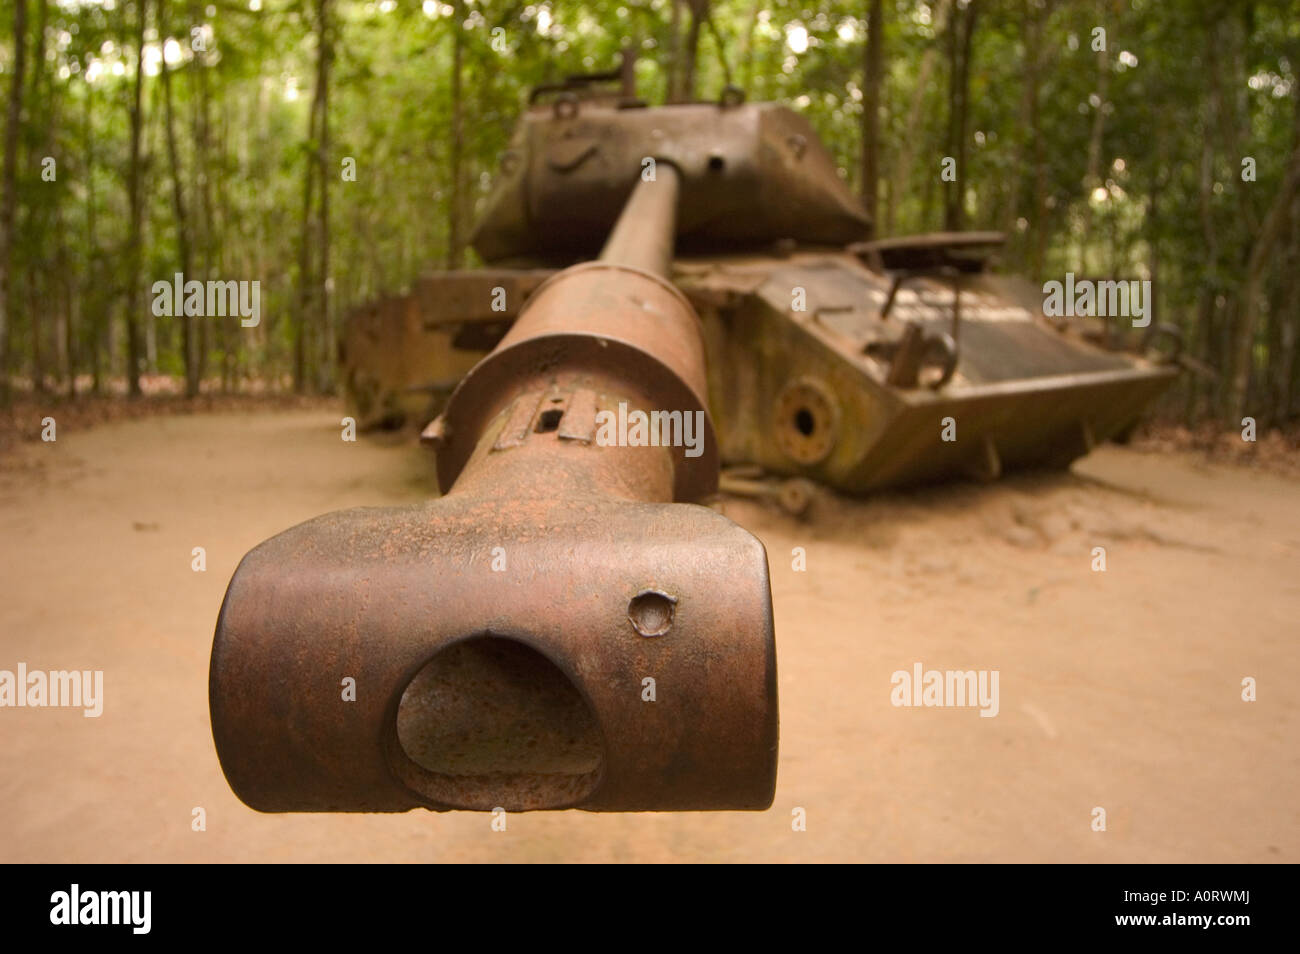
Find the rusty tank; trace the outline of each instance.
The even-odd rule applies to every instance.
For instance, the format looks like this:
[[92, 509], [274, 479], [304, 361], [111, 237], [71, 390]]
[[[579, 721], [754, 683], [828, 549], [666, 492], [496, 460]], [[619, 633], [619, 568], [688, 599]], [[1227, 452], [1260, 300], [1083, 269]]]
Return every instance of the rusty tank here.
[[766, 554], [760, 541], [704, 503], [720, 490], [771, 497], [796, 514], [805, 511], [817, 484], [850, 493], [961, 475], [993, 479], [1010, 467], [1065, 464], [1128, 427], [1177, 372], [1162, 328], [1140, 340], [1094, 321], [1048, 319], [1036, 289], [987, 267], [1003, 236], [980, 232], [873, 239], [871, 223], [807, 121], [792, 110], [726, 89], [717, 101], [650, 108], [634, 95], [628, 61], [622, 70], [539, 88], [520, 121], [472, 240], [484, 267], [424, 274], [409, 291], [362, 307], [348, 321], [340, 356], [348, 401], [360, 427], [415, 426], [435, 453], [440, 496], [416, 506], [343, 510], [289, 529], [247, 553], [230, 581], [218, 620], [210, 664], [209, 701], [215, 747], [228, 782], [243, 802], [260, 811], [548, 810], [765, 810], [774, 799], [778, 742], [776, 647]]
[[670, 165], [682, 176], [671, 279], [700, 315], [706, 348], [708, 404], [717, 430], [725, 491], [775, 495], [792, 510], [803, 508], [812, 482], [851, 494], [948, 478], [994, 479], [1012, 467], [1064, 467], [1100, 442], [1129, 431], [1146, 407], [1177, 375], [1178, 330], [1158, 324], [1141, 331], [1099, 318], [1051, 318], [1044, 314], [1043, 295], [1029, 282], [990, 268], [1004, 236], [990, 232], [944, 233], [873, 239], [872, 224], [806, 119], [780, 104], [746, 102], [742, 92], [729, 86], [715, 102], [649, 107], [635, 96], [628, 70], [574, 78], [536, 90], [508, 148], [471, 240], [484, 268], [425, 273], [408, 295], [359, 310], [347, 324], [340, 353], [347, 400], [361, 427], [423, 426], [436, 417], [463, 373], [494, 346], [548, 275], [596, 251], [634, 185]]

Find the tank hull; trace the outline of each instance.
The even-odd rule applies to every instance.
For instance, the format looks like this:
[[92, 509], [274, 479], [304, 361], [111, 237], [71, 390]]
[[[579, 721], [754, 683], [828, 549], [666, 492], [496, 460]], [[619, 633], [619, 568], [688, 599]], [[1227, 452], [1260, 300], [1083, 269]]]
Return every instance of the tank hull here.
[[[1060, 326], [1045, 317], [1021, 282], [984, 273], [953, 278], [916, 278], [897, 291], [885, 314], [893, 277], [843, 249], [809, 249], [778, 256], [737, 255], [681, 257], [674, 266], [674, 283], [691, 300], [703, 324], [708, 367], [708, 397], [724, 466], [754, 465], [771, 474], [809, 479], [850, 494], [953, 478], [993, 479], [1012, 469], [1063, 466], [1130, 427], [1177, 375], [1175, 366], [1098, 343], [1095, 320]], [[456, 369], [472, 367], [505, 335], [516, 312], [550, 271], [497, 269], [490, 272], [443, 272], [426, 275], [404, 305], [348, 324], [344, 357], [349, 401], [359, 415], [364, 401], [351, 382], [366, 382], [365, 408], [404, 408], [401, 423], [422, 428], [439, 409], [427, 396], [450, 393]], [[954, 335], [954, 298], [960, 296], [954, 367], [942, 385], [891, 383], [893, 348], [912, 326], [931, 336]], [[467, 308], [457, 302], [491, 301], [493, 287], [503, 289], [507, 312]]]

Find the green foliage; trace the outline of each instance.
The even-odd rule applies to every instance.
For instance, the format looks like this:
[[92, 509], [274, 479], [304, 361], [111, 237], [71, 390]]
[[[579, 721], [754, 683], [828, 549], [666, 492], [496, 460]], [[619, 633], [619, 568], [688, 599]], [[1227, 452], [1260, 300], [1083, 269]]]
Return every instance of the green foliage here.
[[[1297, 136], [1300, 19], [1285, 1], [970, 0], [976, 5], [963, 192], [966, 227], [1009, 231], [1005, 265], [1039, 281], [1070, 269], [1157, 278], [1159, 319], [1182, 325], [1198, 358], [1223, 371], [1243, 309], [1244, 273], [1258, 228], [1273, 204]], [[523, 0], [329, 0], [333, 58], [328, 105], [329, 321], [336, 328], [353, 305], [403, 287], [446, 257], [452, 183], [452, 47], [459, 30], [463, 57], [463, 201], [471, 221], [531, 87], [576, 72], [610, 68], [625, 45], [637, 47], [639, 92], [652, 103], [664, 100], [691, 22], [691, 2], [664, 0], [528, 1]], [[142, 172], [146, 199], [142, 282], [170, 277], [178, 268], [182, 224], [188, 230], [193, 276], [261, 280], [263, 324], [250, 334], [203, 329], [207, 372], [233, 387], [244, 377], [283, 381], [291, 371], [297, 291], [312, 275], [299, 275], [305, 177], [320, 144], [307, 136], [316, 74], [318, 0], [165, 0], [148, 0]], [[10, 279], [10, 371], [53, 380], [74, 371], [104, 379], [121, 374], [131, 102], [138, 0], [28, 0], [28, 47]], [[716, 0], [697, 43], [696, 97], [713, 100], [729, 78], [755, 99], [785, 100], [811, 118], [853, 188], [859, 181], [867, 3]], [[949, 115], [947, 24], [966, 0], [885, 0], [878, 231], [902, 234], [942, 227], [944, 186], [939, 179]], [[1295, 262], [1300, 213], [1291, 209], [1261, 286], [1253, 397], [1285, 417], [1297, 392]], [[184, 365], [180, 322], [148, 317], [148, 367], [173, 375]], [[174, 121], [186, 222], [175, 215], [159, 68], [171, 63]], [[1222, 386], [1194, 386], [1180, 397], [1193, 414], [1222, 399]], [[1100, 25], [1107, 34], [1104, 90], [1091, 32]], [[3, 88], [12, 79], [13, 44], [0, 43]], [[1242, 157], [1256, 159], [1257, 181], [1242, 182]], [[43, 156], [57, 160], [57, 181], [41, 180]], [[0, 0], [0, 22], [12, 23], [15, 0]], [[345, 157], [355, 160], [356, 182], [341, 177]], [[208, 38], [206, 53], [191, 48], [195, 36]]]

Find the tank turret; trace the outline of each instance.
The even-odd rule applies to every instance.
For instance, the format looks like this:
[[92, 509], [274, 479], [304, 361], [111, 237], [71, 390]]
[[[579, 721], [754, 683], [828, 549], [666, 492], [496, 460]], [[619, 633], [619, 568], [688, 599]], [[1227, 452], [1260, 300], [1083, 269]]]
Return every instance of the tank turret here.
[[522, 261], [561, 264], [595, 253], [637, 180], [652, 180], [660, 163], [672, 164], [681, 178], [677, 252], [757, 249], [778, 241], [839, 246], [870, 237], [871, 223], [865, 210], [838, 175], [833, 160], [805, 118], [786, 107], [771, 103], [746, 103], [740, 91], [730, 87], [716, 102], [650, 107], [635, 98], [585, 97], [566, 89], [526, 110], [502, 159], [499, 175], [471, 243], [487, 262]]

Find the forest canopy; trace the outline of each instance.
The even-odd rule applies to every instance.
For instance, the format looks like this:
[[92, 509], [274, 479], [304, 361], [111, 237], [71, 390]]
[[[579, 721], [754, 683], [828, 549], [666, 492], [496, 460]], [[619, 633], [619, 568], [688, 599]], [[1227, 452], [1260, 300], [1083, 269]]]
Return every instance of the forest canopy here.
[[[769, 0], [597, 0], [589, 3], [410, 0], [0, 0], [0, 86], [4, 99], [0, 210], [0, 390], [71, 394], [85, 391], [139, 393], [167, 378], [188, 392], [261, 388], [333, 391], [339, 330], [349, 310], [384, 293], [398, 293], [425, 269], [475, 264], [466, 238], [531, 88], [571, 74], [612, 68], [625, 48], [635, 48], [638, 94], [651, 103], [715, 98], [732, 83], [754, 100], [780, 100], [806, 115], [873, 216], [878, 237], [957, 228], [999, 230], [1010, 236], [998, 266], [1041, 283], [1070, 273], [1152, 280], [1155, 319], [1182, 329], [1190, 368], [1161, 410], [1190, 422], [1252, 414], [1268, 425], [1295, 419], [1300, 382], [1300, 15], [1288, 0], [872, 0], [810, 4]], [[178, 274], [201, 281], [258, 281], [259, 322], [159, 316], [152, 288]], [[940, 176], [945, 158], [955, 159], [955, 181]]]

